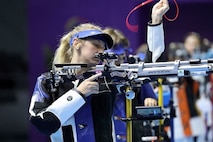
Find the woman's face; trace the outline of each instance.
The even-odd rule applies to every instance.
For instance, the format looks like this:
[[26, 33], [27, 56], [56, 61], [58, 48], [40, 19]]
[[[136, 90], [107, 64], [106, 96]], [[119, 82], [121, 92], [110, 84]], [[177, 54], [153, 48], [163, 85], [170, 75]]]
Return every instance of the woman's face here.
[[81, 48], [80, 46], [79, 57], [81, 62], [84, 63], [91, 65], [97, 65], [100, 61], [100, 59], [96, 58], [95, 59], [95, 54], [98, 53], [103, 53], [104, 51], [104, 43], [100, 41], [96, 40], [85, 40], [82, 44]]
[[115, 65], [119, 66], [120, 64], [124, 63], [125, 57], [126, 57], [125, 53], [118, 55], [118, 60], [115, 61]]
[[195, 50], [200, 48], [200, 43], [198, 38], [194, 36], [190, 36], [186, 38], [184, 45], [186, 50], [191, 54], [193, 54], [193, 53]]

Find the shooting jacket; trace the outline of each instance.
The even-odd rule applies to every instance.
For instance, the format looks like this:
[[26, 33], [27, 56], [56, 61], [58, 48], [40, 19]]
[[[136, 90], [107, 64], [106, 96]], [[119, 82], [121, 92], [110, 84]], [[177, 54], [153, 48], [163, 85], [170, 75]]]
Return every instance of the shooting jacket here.
[[[59, 90], [55, 95], [54, 90], [50, 89], [49, 83], [47, 83], [48, 74], [43, 74], [37, 78], [31, 101], [29, 109], [31, 123], [42, 133], [50, 136], [52, 142], [115, 142], [116, 140], [115, 127], [113, 119], [113, 111], [115, 112], [117, 111], [112, 109], [121, 109], [115, 107], [114, 104], [116, 96], [118, 93], [116, 86], [110, 86], [107, 89], [106, 86], [102, 86], [99, 90], [106, 90], [99, 94], [90, 95], [89, 97], [85, 97], [80, 93], [73, 88], [77, 87], [82, 80], [76, 80], [71, 82], [67, 81], [57, 89]], [[163, 24], [157, 25], [148, 25], [148, 45], [152, 46], [150, 51], [155, 51], [153, 47], [163, 48], [159, 52], [160, 55], [164, 49]], [[116, 105], [119, 106], [123, 104], [122, 100], [120, 105], [118, 100]], [[123, 108], [118, 111], [124, 112]], [[155, 52], [153, 56], [158, 57]], [[121, 130], [125, 132], [125, 127]], [[159, 37], [154, 37], [154, 35], [158, 35]], [[154, 62], [156, 58], [152, 58]]]

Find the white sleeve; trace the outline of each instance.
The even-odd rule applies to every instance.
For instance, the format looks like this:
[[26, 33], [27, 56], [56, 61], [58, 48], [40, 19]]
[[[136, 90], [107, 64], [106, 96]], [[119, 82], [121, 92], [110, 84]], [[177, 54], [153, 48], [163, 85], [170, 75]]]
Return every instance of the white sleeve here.
[[164, 51], [165, 50], [164, 35], [163, 25], [162, 23], [158, 25], [148, 25], [147, 36], [147, 41], [149, 49], [152, 53], [152, 62], [156, 62], [156, 61], [161, 55]]
[[60, 121], [62, 125], [72, 116], [74, 115], [74, 113], [80, 109], [80, 107], [84, 105], [86, 101], [85, 100], [80, 94], [73, 90], [70, 90], [67, 92], [59, 98], [48, 107], [46, 111], [53, 112], [51, 113], [55, 114]]

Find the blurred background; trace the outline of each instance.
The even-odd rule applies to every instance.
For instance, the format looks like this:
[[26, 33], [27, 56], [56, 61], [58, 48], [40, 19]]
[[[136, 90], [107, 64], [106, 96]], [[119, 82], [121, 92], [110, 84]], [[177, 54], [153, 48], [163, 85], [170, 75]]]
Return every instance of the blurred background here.
[[[129, 21], [132, 25], [139, 24], [139, 32], [132, 32], [126, 27], [125, 20], [128, 13], [137, 5], [145, 0], [107, 0], [103, 1], [95, 0], [86, 1], [80, 0], [20, 0], [0, 0], [0, 55], [0, 142], [46, 142], [48, 138], [40, 134], [28, 121], [29, 115], [28, 110], [31, 94], [33, 90], [36, 79], [40, 74], [50, 69], [50, 61], [62, 35], [76, 25], [83, 22], [91, 22], [96, 23], [102, 26], [107, 26], [119, 29], [129, 38], [131, 49], [136, 50], [141, 44], [146, 43], [146, 37], [147, 23], [150, 19], [150, 10], [155, 1], [137, 10], [130, 16]], [[180, 12], [178, 17], [175, 21], [171, 22], [164, 19], [165, 41], [167, 48], [173, 42], [183, 42], [186, 33], [193, 31], [199, 33], [203, 39], [213, 42], [213, 7], [213, 0], [177, 0]], [[167, 15], [170, 18], [174, 18], [176, 13], [176, 8], [173, 1], [169, 0], [170, 4], [170, 9]]]

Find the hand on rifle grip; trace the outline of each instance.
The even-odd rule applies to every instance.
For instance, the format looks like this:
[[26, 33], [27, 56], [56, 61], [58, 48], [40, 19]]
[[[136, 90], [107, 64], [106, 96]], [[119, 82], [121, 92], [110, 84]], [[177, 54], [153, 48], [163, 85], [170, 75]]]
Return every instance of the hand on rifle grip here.
[[81, 83], [80, 84], [76, 89], [86, 96], [86, 97], [92, 94], [98, 94], [99, 92], [99, 83], [95, 80], [98, 79], [101, 75], [102, 77], [102, 73], [98, 73], [94, 75], [93, 75], [90, 77], [86, 79]]

